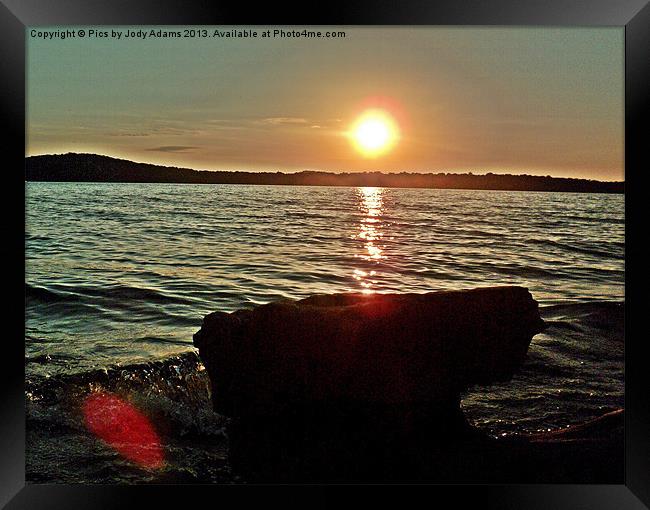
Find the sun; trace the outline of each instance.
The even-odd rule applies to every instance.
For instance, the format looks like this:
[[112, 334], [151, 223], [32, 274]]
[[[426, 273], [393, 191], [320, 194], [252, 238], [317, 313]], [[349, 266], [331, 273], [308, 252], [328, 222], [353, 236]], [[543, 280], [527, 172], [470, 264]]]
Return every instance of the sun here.
[[391, 150], [399, 140], [399, 129], [395, 120], [387, 111], [379, 109], [370, 109], [363, 112], [356, 120], [351, 127], [349, 134], [352, 143], [363, 156], [372, 158], [380, 156]]

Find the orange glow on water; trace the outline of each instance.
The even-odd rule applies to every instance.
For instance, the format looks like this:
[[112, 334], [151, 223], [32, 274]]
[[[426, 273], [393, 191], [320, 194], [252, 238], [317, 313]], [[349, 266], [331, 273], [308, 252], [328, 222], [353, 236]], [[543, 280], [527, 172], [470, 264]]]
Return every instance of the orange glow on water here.
[[[364, 213], [359, 223], [359, 229], [354, 237], [363, 242], [363, 252], [354, 256], [364, 261], [364, 265], [375, 264], [386, 257], [382, 241], [384, 234], [382, 230], [384, 223], [381, 219], [384, 207], [383, 200], [384, 188], [362, 187], [357, 190], [359, 198], [359, 209]], [[353, 272], [353, 277], [362, 288], [363, 293], [369, 294], [374, 292], [373, 286], [376, 282], [377, 271], [357, 268]]]
[[365, 240], [365, 245], [366, 254], [360, 257], [366, 260], [383, 258], [382, 249], [378, 243], [384, 235], [379, 228], [379, 217], [382, 211], [383, 202], [382, 195], [383, 191], [381, 188], [369, 187], [359, 188], [361, 195], [361, 207], [364, 211], [366, 215], [362, 220], [360, 224], [360, 231], [357, 238]]
[[106, 393], [94, 393], [87, 397], [83, 405], [83, 410], [86, 426], [90, 431], [121, 454], [125, 458], [145, 468], [156, 469], [162, 467], [164, 458], [160, 440], [158, 435], [146, 416], [129, 403], [114, 395]]

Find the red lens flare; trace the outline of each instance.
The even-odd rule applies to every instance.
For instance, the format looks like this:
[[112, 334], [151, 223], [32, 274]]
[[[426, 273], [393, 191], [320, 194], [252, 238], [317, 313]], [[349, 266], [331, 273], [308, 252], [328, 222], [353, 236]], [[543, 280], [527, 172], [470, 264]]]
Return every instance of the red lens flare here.
[[125, 458], [143, 467], [153, 469], [160, 468], [164, 461], [160, 438], [147, 418], [139, 411], [129, 403], [114, 395], [105, 393], [94, 393], [87, 397], [83, 405], [83, 412], [87, 428], [94, 434], [116, 450]]

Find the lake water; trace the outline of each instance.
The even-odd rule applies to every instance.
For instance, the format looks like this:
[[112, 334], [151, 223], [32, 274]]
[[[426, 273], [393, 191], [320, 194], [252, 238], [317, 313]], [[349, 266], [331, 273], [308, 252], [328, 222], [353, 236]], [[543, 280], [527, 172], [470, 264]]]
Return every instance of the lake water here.
[[[345, 292], [419, 292], [508, 284], [529, 288], [550, 328], [533, 339], [525, 365], [511, 382], [468, 392], [462, 404], [471, 421], [495, 435], [565, 427], [623, 405], [624, 196], [620, 195], [450, 190], [220, 185], [55, 183], [26, 183], [26, 364], [28, 409], [28, 479], [34, 481], [160, 481], [159, 476], [126, 469], [117, 457], [90, 438], [75, 413], [75, 399], [102, 384], [121, 389], [167, 423], [171, 458], [176, 451], [178, 463], [170, 463], [173, 481], [189, 469], [184, 463], [217, 465], [224, 451], [189, 454], [181, 439], [188, 429], [214, 447], [223, 423], [209, 414], [203, 368], [192, 352], [192, 335], [200, 328], [203, 315], [216, 310], [229, 311], [286, 297], [297, 298], [316, 293]], [[189, 480], [211, 481], [229, 479], [225, 462], [221, 470], [200, 473]], [[62, 436], [49, 433], [54, 423], [68, 431]], [[97, 463], [96, 472], [88, 458], [91, 450]], [[48, 472], [51, 462], [58, 462], [58, 472]], [[186, 405], [182, 419], [175, 406]], [[169, 373], [178, 374], [170, 388]]]

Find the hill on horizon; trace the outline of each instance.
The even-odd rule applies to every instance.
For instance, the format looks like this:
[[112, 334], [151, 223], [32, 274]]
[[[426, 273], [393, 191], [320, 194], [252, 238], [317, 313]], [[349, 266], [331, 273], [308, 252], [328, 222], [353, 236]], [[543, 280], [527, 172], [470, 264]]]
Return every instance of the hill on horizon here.
[[47, 182], [103, 182], [150, 183], [238, 184], [277, 185], [354, 186], [366, 186], [408, 188], [462, 189], [524, 191], [586, 192], [597, 193], [624, 193], [624, 181], [614, 182], [545, 176], [501, 174], [445, 173], [385, 173], [379, 172], [341, 173], [314, 171], [303, 171], [295, 173], [193, 170], [188, 168], [171, 167], [137, 162], [94, 154], [66, 153], [68, 154], [30, 156], [25, 158], [25, 180]]

